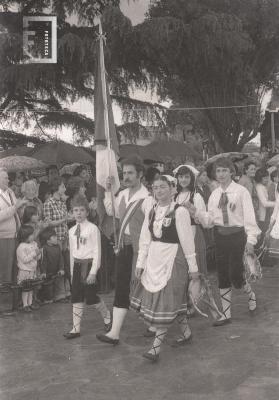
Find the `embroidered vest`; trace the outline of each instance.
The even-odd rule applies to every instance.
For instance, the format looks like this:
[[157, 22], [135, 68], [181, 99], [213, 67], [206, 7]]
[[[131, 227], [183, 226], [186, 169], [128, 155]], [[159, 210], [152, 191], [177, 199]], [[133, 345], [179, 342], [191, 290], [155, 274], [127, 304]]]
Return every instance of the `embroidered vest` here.
[[154, 234], [153, 228], [153, 224], [155, 219], [155, 208], [152, 208], [149, 215], [149, 229], [151, 234], [152, 240], [153, 241], [159, 241], [165, 243], [179, 243], [179, 239], [178, 234], [176, 228], [175, 218], [175, 214], [176, 210], [181, 205], [176, 204], [173, 210], [164, 217], [162, 225], [162, 236], [158, 239]]

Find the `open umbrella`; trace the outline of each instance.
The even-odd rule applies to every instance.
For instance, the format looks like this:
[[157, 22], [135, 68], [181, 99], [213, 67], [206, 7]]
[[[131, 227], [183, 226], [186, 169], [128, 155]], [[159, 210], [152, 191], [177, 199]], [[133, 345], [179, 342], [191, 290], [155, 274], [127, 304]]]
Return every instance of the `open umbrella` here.
[[94, 162], [95, 160], [94, 156], [82, 148], [73, 145], [62, 141], [53, 141], [38, 145], [33, 148], [30, 156], [42, 161], [48, 164], [53, 164], [61, 166], [65, 164], [80, 163], [87, 163]]
[[156, 141], [152, 142], [146, 146], [143, 146], [147, 149], [153, 151], [155, 155], [156, 155], [162, 159], [166, 160], [167, 158], [171, 159], [180, 158], [183, 162], [187, 158], [192, 157], [190, 158], [196, 159], [200, 158], [199, 154], [189, 145], [185, 143], [177, 141], [171, 140], [169, 141]]
[[11, 156], [1, 159], [0, 160], [0, 167], [5, 168], [10, 172], [32, 170], [46, 167], [45, 163], [39, 160], [30, 157], [22, 156]]
[[6, 150], [1, 151], [0, 154], [0, 159], [12, 156], [29, 156], [33, 149], [32, 147], [28, 147], [23, 145], [24, 146], [19, 146]]
[[271, 159], [267, 161], [267, 164], [270, 166], [275, 166], [279, 165], [279, 154], [276, 154], [276, 155], [271, 158]]
[[250, 155], [246, 153], [236, 152], [228, 152], [226, 153], [222, 153], [215, 155], [207, 160], [204, 165], [206, 165], [206, 166], [213, 163], [220, 158], [226, 157], [230, 158], [233, 162], [240, 161], [244, 160], [245, 159]]
[[142, 158], [145, 161], [163, 162], [162, 157], [154, 152], [152, 149], [146, 148], [149, 146], [142, 146], [134, 144], [125, 144], [120, 146], [120, 158], [124, 158], [128, 157], [132, 154], [136, 154]]
[[74, 171], [77, 167], [81, 165], [80, 163], [71, 163], [73, 164], [68, 164], [63, 166], [60, 170], [60, 175], [66, 174], [73, 175]]

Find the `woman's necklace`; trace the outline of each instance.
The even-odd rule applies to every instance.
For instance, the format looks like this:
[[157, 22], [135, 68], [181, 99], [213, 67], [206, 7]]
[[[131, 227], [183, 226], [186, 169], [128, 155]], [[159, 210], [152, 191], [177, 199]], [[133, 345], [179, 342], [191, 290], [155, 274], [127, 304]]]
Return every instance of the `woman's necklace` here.
[[157, 205], [156, 209], [155, 210], [155, 215], [153, 225], [153, 230], [155, 237], [160, 238], [162, 237], [162, 227], [163, 221], [165, 217], [169, 212], [170, 210], [171, 204], [167, 205], [169, 206], [163, 206]]
[[179, 195], [179, 203], [180, 205], [184, 205], [186, 203], [190, 200], [190, 192], [188, 191], [184, 192], [180, 192]]

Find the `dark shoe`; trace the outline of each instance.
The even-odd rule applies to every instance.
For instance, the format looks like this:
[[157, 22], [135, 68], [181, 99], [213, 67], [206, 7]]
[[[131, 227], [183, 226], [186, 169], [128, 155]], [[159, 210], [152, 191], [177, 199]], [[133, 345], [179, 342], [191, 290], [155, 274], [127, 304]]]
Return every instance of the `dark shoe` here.
[[16, 311], [11, 310], [9, 311], [8, 310], [0, 312], [0, 318], [3, 317], [7, 317], [14, 316], [16, 315]]
[[55, 301], [52, 300], [44, 300], [41, 304], [42, 306], [46, 305], [51, 304]]
[[231, 321], [232, 323], [231, 318], [227, 318], [225, 319], [221, 319], [214, 321], [213, 326], [216, 327], [223, 326], [231, 323]]
[[65, 298], [60, 298], [62, 299], [54, 300], [55, 303], [69, 303], [69, 299]]
[[257, 307], [257, 302], [256, 297], [254, 298], [249, 299], [248, 304], [248, 308], [250, 313], [254, 313], [256, 311]]
[[34, 303], [29, 307], [33, 310], [37, 310], [40, 309], [40, 305], [36, 303]]
[[115, 345], [119, 344], [119, 339], [113, 339], [103, 334], [97, 334], [96, 337], [98, 340], [104, 343]]
[[196, 311], [194, 307], [192, 305], [191, 307], [187, 307], [186, 314], [188, 318], [191, 318], [195, 316], [195, 311]]
[[67, 339], [72, 339], [77, 338], [81, 336], [79, 332], [74, 333], [70, 332], [66, 333], [62, 335]]
[[22, 308], [22, 311], [26, 313], [28, 313], [32, 312], [32, 308], [31, 310], [30, 306], [26, 306]]
[[143, 334], [144, 337], [150, 338], [155, 337], [156, 332], [154, 331], [149, 330], [151, 329], [146, 329], [146, 330]]
[[159, 353], [155, 354], [149, 353], [150, 352], [146, 352], [142, 354], [142, 357], [152, 362], [157, 362], [159, 359]]
[[104, 323], [104, 328], [105, 332], [109, 332], [111, 330], [112, 326], [112, 321], [108, 323]]
[[174, 347], [179, 347], [184, 345], [189, 344], [192, 342], [192, 333], [188, 338], [182, 337], [178, 338], [171, 343], [171, 346]]

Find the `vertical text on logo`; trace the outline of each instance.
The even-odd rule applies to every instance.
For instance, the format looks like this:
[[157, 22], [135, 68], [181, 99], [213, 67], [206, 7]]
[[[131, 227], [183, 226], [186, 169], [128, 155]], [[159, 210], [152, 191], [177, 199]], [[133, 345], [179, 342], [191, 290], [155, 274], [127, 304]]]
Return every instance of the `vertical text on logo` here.
[[23, 47], [24, 63], [57, 63], [57, 16], [23, 16]]

